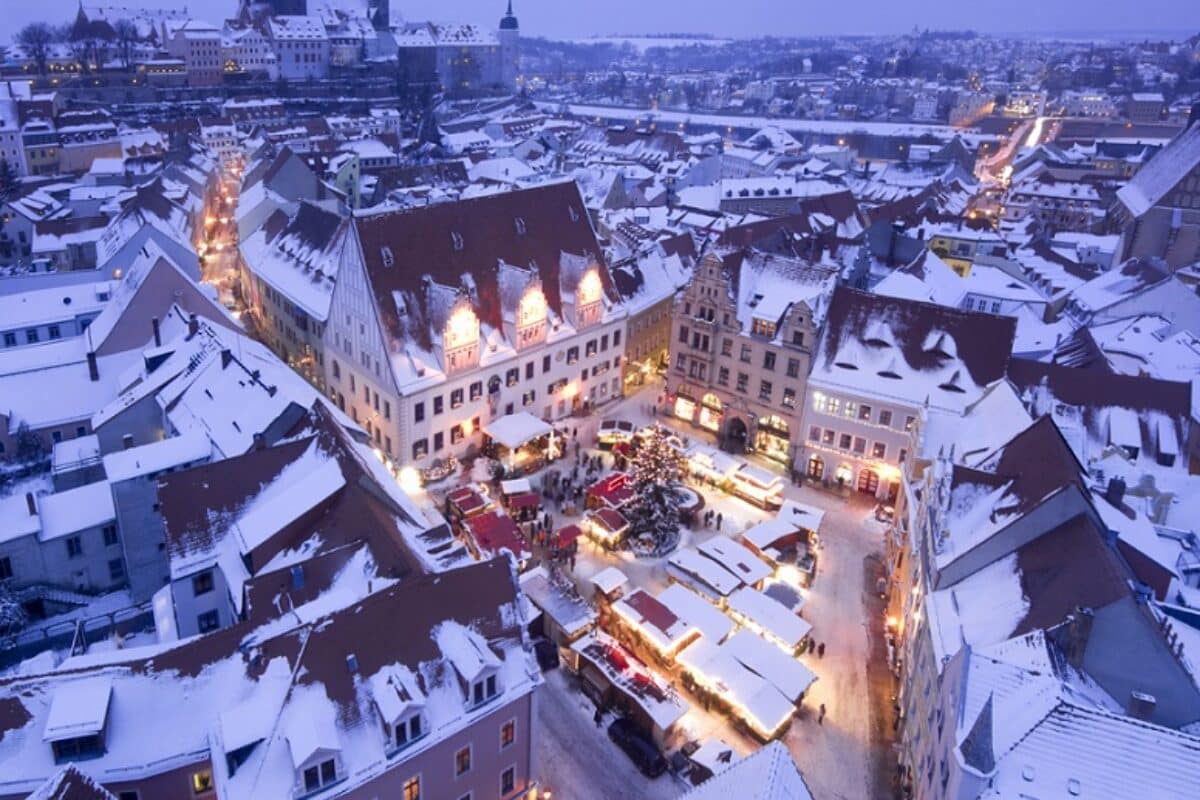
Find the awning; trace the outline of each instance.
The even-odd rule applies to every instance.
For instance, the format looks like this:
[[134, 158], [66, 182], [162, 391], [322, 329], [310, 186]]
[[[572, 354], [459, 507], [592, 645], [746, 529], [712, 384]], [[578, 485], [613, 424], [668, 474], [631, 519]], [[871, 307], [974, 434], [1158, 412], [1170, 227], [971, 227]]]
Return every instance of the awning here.
[[549, 424], [527, 412], [514, 413], [482, 425], [482, 431], [494, 441], [512, 450], [516, 450], [531, 441], [551, 433], [552, 429]]

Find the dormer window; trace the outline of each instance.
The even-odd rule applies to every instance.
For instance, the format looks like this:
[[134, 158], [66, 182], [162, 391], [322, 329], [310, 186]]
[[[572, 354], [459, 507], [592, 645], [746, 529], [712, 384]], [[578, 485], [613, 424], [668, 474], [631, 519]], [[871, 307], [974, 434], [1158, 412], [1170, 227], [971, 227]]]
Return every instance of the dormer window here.
[[474, 683], [472, 691], [472, 705], [477, 706], [481, 705], [497, 696], [497, 683], [495, 675], [490, 675], [485, 678]]
[[335, 759], [330, 758], [304, 770], [303, 776], [305, 792], [311, 793], [337, 782], [338, 778]]
[[451, 232], [451, 237], [453, 249], [456, 251], [462, 251], [464, 248], [464, 240], [461, 234], [457, 232]]
[[384, 268], [390, 268], [394, 266], [394, 254], [390, 247], [385, 246], [381, 248], [381, 257]]
[[425, 730], [420, 713], [416, 713], [411, 716], [400, 721], [393, 726], [393, 742], [396, 749], [403, 748], [425, 736]]
[[522, 217], [515, 218], [515, 223], [516, 233], [522, 236], [526, 234], [526, 223]]

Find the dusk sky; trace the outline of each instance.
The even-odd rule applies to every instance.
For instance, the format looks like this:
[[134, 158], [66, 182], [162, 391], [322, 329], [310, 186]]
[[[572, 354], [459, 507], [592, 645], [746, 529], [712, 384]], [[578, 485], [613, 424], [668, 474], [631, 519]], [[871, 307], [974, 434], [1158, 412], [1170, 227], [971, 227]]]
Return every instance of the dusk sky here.
[[[515, 0], [515, 10], [526, 34], [562, 37], [661, 32], [694, 32], [736, 36], [899, 32], [917, 26], [939, 28], [971, 28], [982, 31], [1011, 31], [1015, 25], [1022, 32], [1095, 32], [1200, 31], [1200, 3], [1196, 0], [1016, 0], [969, 3], [958, 0], [861, 0], [848, 4], [800, 0], [691, 0], [585, 0], [576, 3], [559, 0]], [[409, 20], [453, 20], [494, 24], [503, 11], [504, 0], [393, 0], [393, 7]], [[5, 27], [12, 31], [37, 18], [63, 22], [73, 15], [79, 0], [0, 0], [5, 14]], [[185, 6], [196, 16], [216, 22], [233, 13], [238, 0], [120, 0], [111, 4], [128, 6]]]

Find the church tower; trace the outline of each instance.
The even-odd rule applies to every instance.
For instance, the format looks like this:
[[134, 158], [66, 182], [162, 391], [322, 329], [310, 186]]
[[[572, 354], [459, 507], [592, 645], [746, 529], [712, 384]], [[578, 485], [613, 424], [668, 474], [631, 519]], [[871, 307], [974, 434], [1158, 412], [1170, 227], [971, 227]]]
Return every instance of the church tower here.
[[500, 47], [501, 67], [501, 79], [506, 88], [514, 91], [518, 70], [519, 46], [519, 25], [512, 8], [512, 0], [509, 0], [506, 13], [499, 23], [498, 39]]

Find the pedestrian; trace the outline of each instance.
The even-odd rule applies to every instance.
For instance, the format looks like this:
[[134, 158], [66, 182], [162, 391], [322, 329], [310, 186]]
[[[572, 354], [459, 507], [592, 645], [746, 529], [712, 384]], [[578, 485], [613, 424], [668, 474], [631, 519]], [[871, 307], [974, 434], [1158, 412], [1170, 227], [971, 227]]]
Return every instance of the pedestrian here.
[[825, 650], [825, 643], [821, 642], [818, 646], [818, 654], [819, 658], [823, 658]]
[[601, 727], [602, 719], [602, 713], [601, 708], [597, 707], [593, 718], [597, 728]]
[[826, 706], [822, 703], [819, 707], [818, 723], [823, 725], [823, 720], [826, 714]]
[[723, 520], [723, 516], [719, 511], [716, 516], [716, 526], [719, 532], [722, 528]]
[[576, 426], [572, 431], [572, 438], [573, 440], [577, 440], [578, 429]]

